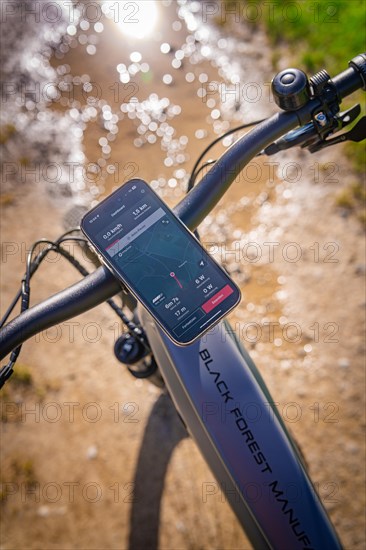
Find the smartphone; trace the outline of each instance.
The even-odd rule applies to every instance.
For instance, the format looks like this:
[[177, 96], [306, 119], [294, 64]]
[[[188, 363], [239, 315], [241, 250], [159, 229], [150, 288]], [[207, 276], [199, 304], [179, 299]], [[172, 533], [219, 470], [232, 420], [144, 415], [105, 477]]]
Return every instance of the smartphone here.
[[240, 300], [240, 290], [227, 274], [206, 251], [195, 237], [159, 197], [146, 182], [140, 179], [132, 179], [117, 190], [86, 214], [81, 221], [81, 230], [89, 240], [101, 259], [149, 312], [170, 339], [179, 345], [187, 345], [199, 338], [236, 306]]

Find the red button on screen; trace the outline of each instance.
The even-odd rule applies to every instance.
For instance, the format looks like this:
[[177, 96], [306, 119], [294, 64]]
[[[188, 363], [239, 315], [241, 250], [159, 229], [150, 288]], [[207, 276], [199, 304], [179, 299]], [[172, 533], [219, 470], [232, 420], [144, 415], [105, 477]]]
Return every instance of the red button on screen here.
[[231, 294], [233, 293], [233, 289], [229, 286], [231, 285], [227, 285], [224, 287], [211, 298], [201, 306], [205, 313], [208, 313], [217, 306]]

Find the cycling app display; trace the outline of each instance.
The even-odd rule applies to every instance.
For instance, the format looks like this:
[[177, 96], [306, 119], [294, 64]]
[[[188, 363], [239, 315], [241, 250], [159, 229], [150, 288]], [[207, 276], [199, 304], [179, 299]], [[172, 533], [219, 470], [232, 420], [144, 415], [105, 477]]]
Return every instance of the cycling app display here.
[[181, 345], [190, 343], [209, 329], [240, 301], [240, 291], [226, 273], [208, 254], [200, 244], [147, 184], [141, 180], [134, 179], [124, 185], [87, 214], [82, 221], [82, 229], [107, 264], [149, 311], [172, 340]]

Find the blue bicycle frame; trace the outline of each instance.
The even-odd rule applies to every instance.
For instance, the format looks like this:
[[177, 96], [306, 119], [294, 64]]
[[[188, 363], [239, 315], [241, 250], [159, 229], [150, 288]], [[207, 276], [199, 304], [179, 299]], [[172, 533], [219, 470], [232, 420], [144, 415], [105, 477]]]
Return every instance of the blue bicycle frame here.
[[[197, 342], [185, 348], [174, 345], [156, 325], [146, 310], [141, 309], [139, 317], [146, 333], [153, 353], [172, 399], [190, 434], [195, 441], [229, 501], [254, 548], [302, 549], [307, 548], [342, 548], [319, 498], [307, 475], [300, 458], [274, 406], [271, 398], [257, 369], [247, 353], [236, 340], [228, 323], [223, 321]], [[255, 420], [250, 420], [245, 412], [255, 410]]]

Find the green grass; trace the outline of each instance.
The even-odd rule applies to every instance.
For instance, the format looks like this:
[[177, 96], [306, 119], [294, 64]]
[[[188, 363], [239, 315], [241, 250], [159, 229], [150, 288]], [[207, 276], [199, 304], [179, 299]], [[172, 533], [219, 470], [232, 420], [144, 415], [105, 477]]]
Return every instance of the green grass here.
[[324, 66], [331, 75], [343, 70], [349, 60], [359, 53], [365, 51], [366, 38], [365, 28], [366, 5], [364, 0], [355, 0], [309, 1], [305, 0], [294, 2], [290, 0], [278, 0], [269, 3], [264, 0], [254, 0], [260, 9], [261, 16], [260, 20], [266, 28], [272, 43], [277, 45], [285, 41], [290, 46], [298, 61], [306, 70], [317, 71]]

